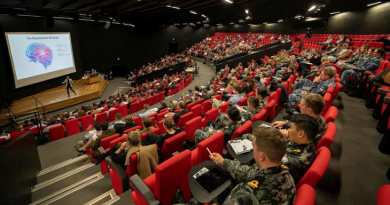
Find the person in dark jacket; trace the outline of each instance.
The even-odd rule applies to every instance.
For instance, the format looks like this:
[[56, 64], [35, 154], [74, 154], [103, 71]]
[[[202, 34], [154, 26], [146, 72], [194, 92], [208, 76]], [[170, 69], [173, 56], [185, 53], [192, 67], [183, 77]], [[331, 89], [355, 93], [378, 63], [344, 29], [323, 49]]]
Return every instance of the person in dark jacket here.
[[178, 123], [181, 116], [188, 113], [189, 111], [185, 109], [186, 107], [186, 103], [182, 101], [180, 102], [179, 103], [179, 112], [174, 114], [173, 117], [175, 124], [177, 124]]
[[124, 120], [125, 124], [115, 124], [114, 126], [114, 130], [115, 128], [116, 132], [120, 134], [120, 136], [122, 136], [124, 131], [130, 128], [138, 126], [137, 125], [133, 120], [133, 116], [127, 115], [129, 116], [126, 116]]

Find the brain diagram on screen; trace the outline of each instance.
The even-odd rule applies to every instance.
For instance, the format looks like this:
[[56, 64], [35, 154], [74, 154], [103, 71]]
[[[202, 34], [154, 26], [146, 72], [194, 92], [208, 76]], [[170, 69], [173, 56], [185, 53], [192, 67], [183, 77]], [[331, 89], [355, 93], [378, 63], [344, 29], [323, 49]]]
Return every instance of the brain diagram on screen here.
[[26, 50], [26, 55], [30, 60], [30, 62], [34, 62], [35, 63], [39, 62], [40, 63], [47, 69], [48, 66], [51, 65], [51, 64], [53, 60], [53, 53], [51, 49], [47, 46], [45, 44], [39, 43], [33, 43], [29, 45]]

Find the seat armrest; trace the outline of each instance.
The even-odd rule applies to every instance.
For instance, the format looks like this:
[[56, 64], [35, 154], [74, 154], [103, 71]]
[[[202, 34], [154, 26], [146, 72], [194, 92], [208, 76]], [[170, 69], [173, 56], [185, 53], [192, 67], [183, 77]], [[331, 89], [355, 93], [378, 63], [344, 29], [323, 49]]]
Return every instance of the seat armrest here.
[[365, 71], [364, 74], [366, 76], [367, 76], [374, 74], [370, 71]]
[[114, 169], [118, 174], [122, 182], [123, 193], [129, 189], [129, 180], [128, 176], [126, 172], [127, 171], [123, 169], [121, 165], [118, 164], [113, 161], [112, 161], [110, 157], [106, 157], [107, 163], [109, 167]]
[[379, 87], [383, 85], [382, 84], [376, 81], [374, 81], [373, 84], [373, 86]]
[[132, 187], [138, 191], [149, 205], [159, 205], [161, 204], [158, 200], [153, 193], [139, 176], [137, 174], [130, 177], [130, 183]]
[[390, 93], [390, 90], [385, 89], [381, 88], [378, 89], [378, 94], [385, 95], [388, 93]]
[[385, 97], [384, 99], [384, 103], [389, 104], [390, 104], [390, 97]]

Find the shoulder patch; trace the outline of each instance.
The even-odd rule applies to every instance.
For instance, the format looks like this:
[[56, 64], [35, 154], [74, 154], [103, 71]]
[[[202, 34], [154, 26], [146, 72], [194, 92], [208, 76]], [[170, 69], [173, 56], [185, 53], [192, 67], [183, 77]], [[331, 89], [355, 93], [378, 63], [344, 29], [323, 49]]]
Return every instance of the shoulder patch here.
[[259, 185], [259, 182], [257, 180], [253, 180], [247, 183], [248, 185], [249, 186], [254, 189], [257, 189]]
[[282, 168], [288, 170], [289, 168], [285, 165], [281, 165]]
[[226, 126], [225, 129], [228, 129], [229, 127], [230, 126]]
[[299, 149], [295, 149], [291, 151], [295, 152], [300, 153], [301, 153], [301, 150]]

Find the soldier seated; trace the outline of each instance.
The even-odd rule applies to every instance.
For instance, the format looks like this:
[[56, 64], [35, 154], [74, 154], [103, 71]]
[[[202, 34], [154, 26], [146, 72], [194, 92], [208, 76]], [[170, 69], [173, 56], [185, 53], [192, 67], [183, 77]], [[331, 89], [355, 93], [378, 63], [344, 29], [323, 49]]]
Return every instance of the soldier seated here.
[[247, 106], [245, 106], [241, 107], [237, 105], [235, 106], [239, 107], [240, 112], [241, 116], [241, 120], [244, 122], [245, 122], [252, 119], [252, 117], [258, 113], [262, 109], [259, 104], [259, 99], [254, 96], [252, 96], [248, 98], [247, 102]]

